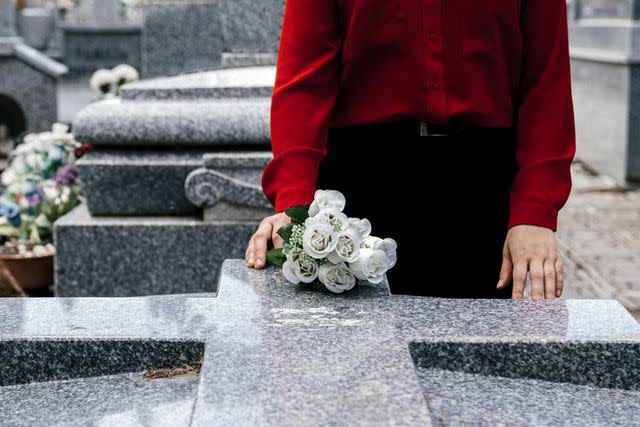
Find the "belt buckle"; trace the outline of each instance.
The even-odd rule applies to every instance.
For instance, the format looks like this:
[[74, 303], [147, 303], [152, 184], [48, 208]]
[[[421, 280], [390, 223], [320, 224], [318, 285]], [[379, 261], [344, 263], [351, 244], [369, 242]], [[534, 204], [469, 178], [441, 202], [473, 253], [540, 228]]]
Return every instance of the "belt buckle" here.
[[433, 132], [429, 130], [429, 124], [424, 121], [420, 121], [420, 136], [447, 136], [447, 134], [445, 133], [441, 133]]

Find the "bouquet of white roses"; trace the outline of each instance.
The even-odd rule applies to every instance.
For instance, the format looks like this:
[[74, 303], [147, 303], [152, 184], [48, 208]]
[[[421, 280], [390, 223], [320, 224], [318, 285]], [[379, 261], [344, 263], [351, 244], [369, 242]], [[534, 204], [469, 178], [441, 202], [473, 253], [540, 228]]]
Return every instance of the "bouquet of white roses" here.
[[285, 210], [286, 215], [291, 218], [291, 223], [277, 230], [284, 242], [283, 247], [269, 250], [266, 257], [270, 263], [282, 267], [283, 274], [288, 281], [295, 284], [303, 283], [320, 285], [335, 293], [351, 290], [356, 284], [356, 279], [376, 283], [381, 282], [386, 272], [395, 265], [397, 244], [392, 238], [382, 239], [371, 235], [371, 225], [368, 219], [350, 218], [342, 212], [346, 203], [344, 195], [337, 191], [329, 190], [317, 190], [311, 205], [297, 206]]

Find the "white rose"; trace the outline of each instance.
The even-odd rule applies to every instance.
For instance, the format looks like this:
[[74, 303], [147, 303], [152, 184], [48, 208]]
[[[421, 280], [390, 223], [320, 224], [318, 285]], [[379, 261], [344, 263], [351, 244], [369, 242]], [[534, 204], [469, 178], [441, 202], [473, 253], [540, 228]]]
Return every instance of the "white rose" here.
[[368, 219], [348, 218], [349, 226], [355, 228], [360, 233], [363, 238], [367, 238], [370, 235], [372, 228], [370, 221]]
[[356, 282], [355, 276], [349, 270], [344, 263], [338, 264], [336, 265], [325, 263], [318, 268], [318, 278], [323, 285], [330, 291], [336, 293], [341, 293], [345, 291], [350, 290], [355, 286]]
[[334, 264], [346, 261], [347, 262], [353, 262], [358, 258], [360, 251], [360, 246], [362, 241], [362, 237], [356, 229], [353, 228], [349, 228], [337, 234], [337, 242], [335, 250], [329, 254], [328, 253], [327, 259]]
[[309, 215], [314, 216], [318, 214], [322, 209], [330, 207], [341, 211], [344, 209], [346, 202], [345, 198], [343, 194], [337, 191], [333, 190], [317, 190], [315, 193], [313, 202], [311, 204], [309, 210]]
[[283, 273], [286, 279], [293, 284], [304, 283], [311, 283], [317, 278], [318, 272], [318, 265], [314, 260], [306, 256], [295, 256], [287, 255], [287, 261], [282, 265]]
[[341, 231], [347, 229], [349, 226], [349, 218], [342, 212], [335, 208], [330, 207], [328, 208], [324, 208], [319, 211], [319, 213], [314, 216], [315, 220], [318, 220], [326, 222], [332, 225], [336, 231]]
[[368, 236], [364, 241], [362, 245], [363, 247], [375, 250], [382, 250], [386, 255], [388, 259], [389, 263], [389, 268], [393, 267], [397, 261], [397, 244], [394, 239], [388, 238], [383, 239], [373, 236]]
[[319, 259], [325, 258], [328, 254], [334, 250], [337, 244], [337, 235], [332, 225], [326, 222], [311, 218], [305, 221], [305, 231], [303, 235], [303, 250], [309, 255], [314, 258]]
[[389, 267], [387, 255], [381, 250], [376, 250], [364, 247], [360, 251], [360, 255], [356, 261], [349, 263], [349, 266], [354, 275], [361, 280], [366, 280], [372, 283], [380, 283], [383, 279], [385, 274]]

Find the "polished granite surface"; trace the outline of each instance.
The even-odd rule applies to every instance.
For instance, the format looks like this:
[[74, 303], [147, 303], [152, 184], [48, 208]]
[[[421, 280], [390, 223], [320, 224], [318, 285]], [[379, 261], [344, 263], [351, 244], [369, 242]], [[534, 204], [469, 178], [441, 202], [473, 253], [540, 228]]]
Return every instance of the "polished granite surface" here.
[[[353, 292], [338, 296], [287, 284], [278, 269], [247, 270], [240, 259], [223, 263], [218, 295], [210, 294], [125, 298], [0, 299], [0, 352], [22, 347], [19, 363], [0, 365], [0, 378], [19, 377], [30, 361], [49, 361], [50, 370], [70, 370], [58, 363], [61, 353], [23, 350], [38, 346], [24, 346], [24, 341], [95, 342], [99, 352], [115, 355], [122, 373], [136, 373], [147, 356], [123, 357], [122, 343], [110, 349], [108, 342], [150, 342], [151, 347], [138, 344], [139, 353], [154, 352], [155, 343], [171, 341], [191, 343], [195, 349], [204, 341], [205, 349], [195, 405], [167, 413], [183, 420], [187, 411], [192, 425], [430, 425], [466, 425], [471, 418], [476, 425], [569, 425], [580, 420], [581, 412], [593, 424], [624, 420], [625, 414], [637, 413], [640, 396], [640, 326], [617, 302], [584, 300], [530, 301], [451, 300], [389, 295], [386, 286], [361, 286]], [[134, 424], [136, 410], [124, 405], [104, 412], [97, 425]], [[41, 394], [24, 393], [24, 403], [54, 414], [61, 402], [52, 403]], [[2, 425], [33, 425], [15, 414], [0, 419]], [[183, 346], [175, 347], [171, 363], [187, 360]], [[155, 406], [159, 411], [186, 399], [179, 395]], [[107, 399], [116, 390], [97, 388], [95, 398]], [[78, 388], [98, 379], [75, 379]], [[541, 398], [532, 405], [528, 393]], [[89, 376], [79, 364], [78, 376]], [[74, 419], [67, 418], [58, 422], [73, 425]], [[0, 395], [8, 390], [16, 385], [0, 388]], [[561, 396], [552, 400], [547, 394]]]

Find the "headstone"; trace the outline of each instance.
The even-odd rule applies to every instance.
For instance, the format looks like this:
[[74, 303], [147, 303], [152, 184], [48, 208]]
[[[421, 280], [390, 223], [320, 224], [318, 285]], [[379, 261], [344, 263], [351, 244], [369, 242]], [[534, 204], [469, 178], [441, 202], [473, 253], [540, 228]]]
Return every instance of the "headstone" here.
[[81, 81], [86, 82], [95, 71], [101, 68], [111, 68], [120, 64], [127, 64], [139, 70], [141, 66], [141, 22], [137, 20], [128, 20], [123, 16], [119, 0], [86, 1], [82, 0], [78, 9], [74, 11], [67, 21], [60, 24], [64, 35], [64, 62], [68, 65], [70, 72], [66, 79], [70, 81]]
[[55, 228], [56, 254], [56, 294], [62, 296], [116, 296], [209, 291], [216, 282], [220, 263], [226, 258], [242, 256], [259, 220], [273, 212], [259, 185], [262, 172], [271, 155], [269, 148], [269, 108], [276, 68], [270, 66], [219, 70], [146, 80], [124, 86], [121, 99], [106, 100], [89, 105], [76, 116], [73, 126], [76, 139], [93, 144], [93, 149], [77, 163], [87, 204], [57, 221]]
[[12, 0], [0, 0], [0, 37], [13, 37], [17, 36], [16, 25], [16, 20], [15, 7]]
[[570, 50], [575, 118], [578, 143], [576, 157], [598, 171], [613, 177], [620, 186], [624, 187], [640, 181], [640, 34], [637, 29], [640, 24], [640, 0], [609, 2], [590, 0], [573, 0], [569, 24]]
[[151, 0], [144, 3], [144, 19], [142, 67], [143, 73], [146, 77], [171, 75], [179, 73], [206, 69], [220, 66], [263, 65], [274, 65], [275, 63], [284, 4], [282, 0], [259, 0], [249, 1], [227, 0], [187, 0], [179, 2], [172, 2], [164, 0]]
[[0, 357], [11, 362], [0, 364], [0, 410], [5, 424], [18, 426], [70, 424], [77, 425], [132, 425], [144, 420], [149, 424], [180, 426], [245, 425], [408, 425], [499, 425], [632, 425], [640, 409], [640, 326], [617, 301], [561, 300], [550, 301], [462, 300], [390, 295], [386, 284], [361, 284], [349, 293], [335, 295], [287, 283], [278, 269], [248, 270], [241, 259], [224, 262], [217, 293], [155, 297], [102, 299], [98, 298], [0, 299]]

